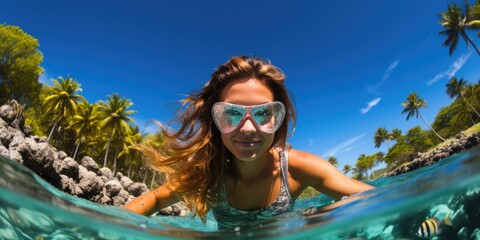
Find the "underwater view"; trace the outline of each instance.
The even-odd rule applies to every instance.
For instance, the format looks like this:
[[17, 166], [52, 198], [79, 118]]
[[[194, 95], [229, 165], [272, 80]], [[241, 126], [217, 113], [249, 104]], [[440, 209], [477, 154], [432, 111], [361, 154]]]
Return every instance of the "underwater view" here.
[[[438, 229], [429, 230], [427, 237], [434, 239], [480, 239], [480, 209], [477, 205], [480, 201], [480, 150], [478, 146], [470, 150], [447, 158], [433, 165], [393, 177], [380, 178], [368, 183], [378, 188], [329, 205], [333, 201], [322, 195], [297, 201], [295, 212], [257, 223], [249, 228], [236, 228], [232, 231], [217, 231], [216, 222], [209, 213], [206, 225], [197, 218], [165, 216], [145, 217], [126, 212], [116, 207], [99, 205], [86, 200], [71, 196], [53, 187], [27, 168], [7, 158], [0, 157], [0, 239], [155, 239], [198, 238], [213, 239], [236, 238], [314, 239], [418, 239], [417, 233], [427, 218], [438, 221]], [[449, 219], [450, 227], [444, 220]]]
[[114, 1], [0, 1], [0, 240], [127, 239], [381, 239], [441, 239], [480, 240], [480, 0], [328, 1]]

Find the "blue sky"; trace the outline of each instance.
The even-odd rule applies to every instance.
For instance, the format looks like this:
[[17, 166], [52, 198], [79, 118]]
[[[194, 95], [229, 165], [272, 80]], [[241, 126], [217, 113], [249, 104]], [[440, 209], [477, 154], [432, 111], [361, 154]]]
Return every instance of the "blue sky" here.
[[[0, 0], [0, 22], [21, 27], [24, 31], [38, 39], [44, 56], [42, 81], [50, 84], [50, 78], [70, 75], [81, 83], [83, 94], [90, 102], [107, 99], [107, 95], [115, 93], [132, 100], [138, 113], [134, 118], [144, 131], [155, 131], [155, 125], [145, 125], [151, 120], [169, 121], [174, 115], [178, 101], [187, 94], [200, 89], [216, 67], [235, 55], [254, 55], [269, 59], [286, 73], [288, 87], [295, 97], [298, 115], [296, 132], [288, 141], [297, 149], [311, 152], [325, 158], [334, 155], [339, 161], [341, 166], [354, 163], [360, 154], [372, 154], [378, 151], [386, 151], [386, 147], [374, 148], [373, 135], [378, 127], [399, 128], [404, 132], [416, 125], [426, 128], [421, 119], [405, 120], [401, 104], [411, 92], [415, 92], [427, 101], [429, 107], [420, 111], [431, 124], [440, 108], [452, 102], [445, 93], [445, 85], [451, 76], [461, 77], [475, 83], [480, 77], [480, 57], [472, 49], [468, 52], [463, 41], [451, 57], [443, 45], [444, 37], [437, 34], [441, 29], [438, 14], [446, 9], [447, 1], [442, 0], [368, 1], [148, 1], [12, 1]], [[480, 39], [470, 33], [475, 42], [480, 44]]]

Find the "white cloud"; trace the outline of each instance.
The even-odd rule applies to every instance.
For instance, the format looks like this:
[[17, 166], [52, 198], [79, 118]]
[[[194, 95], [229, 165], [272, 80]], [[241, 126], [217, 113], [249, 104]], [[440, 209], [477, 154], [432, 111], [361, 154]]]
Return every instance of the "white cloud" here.
[[339, 153], [342, 152], [349, 151], [353, 149], [356, 142], [366, 135], [366, 133], [365, 133], [358, 136], [356, 136], [343, 142], [329, 150], [325, 152], [322, 156], [325, 158], [329, 157], [330, 156], [334, 156]]
[[471, 55], [472, 53], [470, 52], [461, 56], [453, 62], [449, 69], [436, 75], [435, 77], [431, 79], [426, 82], [427, 86], [429, 86], [442, 79], [446, 77], [451, 78], [454, 76], [455, 76], [456, 72], [463, 66]]
[[399, 64], [399, 60], [396, 60], [396, 61], [390, 64], [388, 68], [385, 72], [381, 82], [378, 84], [376, 85], [378, 86], [386, 80], [391, 74], [398, 65]]
[[426, 82], [427, 85], [429, 86], [438, 81], [444, 78], [445, 76], [445, 74], [444, 73], [440, 73], [438, 74], [433, 78]]
[[381, 98], [377, 98], [367, 103], [367, 107], [361, 108], [360, 111], [363, 115], [364, 114], [371, 110], [371, 108], [375, 106], [380, 102]]
[[374, 86], [373, 87], [369, 86], [367, 86], [368, 91], [372, 93], [378, 93], [377, 90], [390, 76], [399, 64], [399, 60], [395, 60], [397, 61], [392, 62], [387, 69], [384, 74], [382, 79]]

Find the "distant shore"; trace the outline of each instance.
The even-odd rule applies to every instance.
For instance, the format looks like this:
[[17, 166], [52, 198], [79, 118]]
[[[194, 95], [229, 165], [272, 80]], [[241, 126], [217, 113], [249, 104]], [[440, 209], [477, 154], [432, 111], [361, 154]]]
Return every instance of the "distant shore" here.
[[457, 134], [455, 138], [446, 146], [440, 146], [431, 151], [427, 153], [417, 153], [415, 159], [400, 166], [389, 172], [382, 175], [381, 177], [395, 176], [401, 174], [412, 171], [418, 169], [422, 167], [431, 165], [443, 159], [458, 153], [462, 152], [471, 148], [480, 143], [480, 132], [474, 132], [474, 133], [466, 135], [462, 133]]

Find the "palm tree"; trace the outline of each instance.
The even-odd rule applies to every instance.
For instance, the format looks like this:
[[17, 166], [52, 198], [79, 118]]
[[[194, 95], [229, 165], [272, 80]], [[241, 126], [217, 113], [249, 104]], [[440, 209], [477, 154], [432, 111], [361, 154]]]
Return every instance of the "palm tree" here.
[[131, 128], [130, 134], [127, 135], [123, 144], [123, 146], [122, 150], [119, 154], [119, 157], [125, 157], [125, 162], [127, 162], [129, 166], [127, 176], [130, 177], [132, 171], [132, 167], [140, 165], [143, 161], [142, 156], [139, 151], [136, 150], [136, 145], [143, 142], [145, 138], [139, 131], [138, 127], [133, 127], [135, 128]]
[[117, 132], [117, 134], [113, 134], [113, 140], [112, 138], [110, 147], [113, 148], [114, 154], [114, 162], [112, 170], [112, 174], [115, 174], [117, 169], [117, 161], [119, 157], [120, 159], [119, 152], [120, 150], [121, 152], [125, 141], [126, 135], [127, 134], [129, 134], [129, 132], [125, 132], [121, 131], [123, 132]]
[[348, 173], [352, 170], [352, 166], [347, 164], [348, 165], [344, 165], [343, 171], [346, 175]]
[[477, 123], [476, 122], [472, 116], [474, 115], [472, 109], [467, 107], [462, 103], [457, 105], [458, 107], [457, 113], [451, 118], [451, 122], [459, 123], [462, 125], [469, 126], [474, 125]]
[[[385, 162], [385, 153], [383, 152], [378, 152], [371, 156], [374, 158], [374, 159], [372, 168], [376, 166], [382, 162]], [[376, 178], [375, 173], [374, 175], [375, 171], [372, 172], [372, 173], [374, 177], [375, 178]]]
[[60, 121], [67, 119], [71, 115], [75, 114], [77, 107], [77, 103], [80, 101], [85, 101], [85, 98], [77, 93], [82, 91], [79, 83], [70, 77], [64, 78], [60, 76], [58, 79], [52, 79], [54, 85], [48, 88], [49, 95], [43, 99], [43, 106], [47, 113], [51, 114], [53, 116], [52, 119], [54, 123], [52, 128], [47, 139], [48, 142], [52, 135], [54, 130], [57, 126]]
[[406, 120], [408, 121], [410, 117], [415, 116], [417, 119], [420, 114], [420, 116], [426, 125], [443, 141], [445, 141], [445, 139], [440, 136], [427, 122], [422, 115], [419, 110], [419, 108], [424, 107], [428, 107], [425, 100], [421, 98], [415, 93], [412, 92], [408, 97], [407, 95], [407, 100], [406, 102], [402, 102], [402, 106], [404, 106], [404, 108], [402, 112], [402, 114], [408, 112]]
[[480, 51], [470, 37], [467, 35], [466, 30], [470, 29], [474, 30], [480, 28], [480, 20], [475, 19], [475, 11], [469, 12], [472, 10], [468, 5], [468, 1], [466, 1], [465, 12], [463, 12], [455, 2], [452, 7], [452, 5], [448, 3], [448, 10], [440, 14], [441, 19], [440, 22], [441, 26], [446, 29], [439, 32], [439, 34], [448, 36], [447, 37], [442, 46], [449, 46], [449, 54], [452, 55], [457, 46], [460, 36], [464, 39], [468, 49], [470, 43], [474, 48], [480, 56]]
[[98, 120], [98, 110], [95, 104], [90, 104], [86, 101], [79, 104], [79, 108], [75, 116], [73, 116], [72, 120], [68, 128], [74, 129], [78, 138], [76, 147], [72, 158], [75, 160], [77, 154], [80, 146], [83, 141], [85, 135], [88, 135], [92, 133], [96, 130], [96, 124]]
[[[475, 4], [468, 9], [470, 17], [470, 19], [472, 19], [471, 23], [473, 23], [470, 25], [475, 25], [471, 28], [474, 29], [479, 30], [480, 29], [478, 21], [479, 23], [480, 19], [480, 0], [477, 0]], [[480, 30], [477, 34], [478, 37], [480, 37]]]
[[479, 79], [477, 84], [470, 84], [466, 86], [466, 92], [465, 96], [473, 106], [475, 106], [479, 107], [480, 105], [480, 81]]
[[387, 147], [390, 148], [390, 147], [387, 141], [390, 140], [390, 134], [389, 134], [387, 129], [383, 127], [384, 128], [378, 128], [374, 135], [374, 140], [376, 149], [377, 147], [378, 149], [381, 145], [383, 143], [387, 144]]
[[363, 179], [363, 175], [366, 173], [368, 178], [368, 164], [366, 160], [367, 156], [364, 154], [360, 154], [355, 164], [355, 166], [353, 170], [354, 174], [360, 179]]
[[399, 140], [402, 136], [402, 131], [399, 129], [398, 128], [395, 128], [391, 131], [390, 136], [390, 140], [396, 140], [398, 142]]
[[480, 115], [472, 105], [467, 101], [465, 97], [466, 93], [466, 89], [467, 81], [466, 81], [462, 78], [458, 81], [456, 77], [452, 77], [451, 79], [446, 85], [447, 90], [446, 91], [450, 98], [456, 98], [457, 101], [461, 100], [476, 113], [476, 115], [480, 117]]
[[137, 113], [135, 110], [128, 110], [133, 104], [129, 99], [121, 98], [118, 94], [114, 94], [107, 97], [107, 101], [99, 101], [99, 109], [101, 113], [101, 118], [100, 127], [108, 132], [108, 140], [105, 153], [103, 166], [105, 167], [107, 163], [108, 154], [110, 147], [111, 142], [115, 135], [122, 133], [128, 133], [130, 129], [129, 124], [136, 122], [129, 116]]
[[338, 165], [338, 161], [337, 158], [333, 157], [335, 156], [331, 156], [328, 158], [328, 162], [333, 165], [336, 166]]
[[[480, 80], [477, 80], [479, 81], [475, 84], [468, 84], [466, 87], [465, 99], [467, 99], [470, 104], [476, 109], [479, 109], [480, 107]], [[480, 120], [480, 118], [476, 119], [479, 120]], [[479, 7], [480, 9], [480, 5], [479, 3]]]

